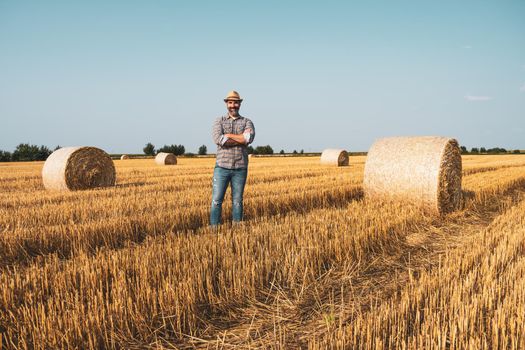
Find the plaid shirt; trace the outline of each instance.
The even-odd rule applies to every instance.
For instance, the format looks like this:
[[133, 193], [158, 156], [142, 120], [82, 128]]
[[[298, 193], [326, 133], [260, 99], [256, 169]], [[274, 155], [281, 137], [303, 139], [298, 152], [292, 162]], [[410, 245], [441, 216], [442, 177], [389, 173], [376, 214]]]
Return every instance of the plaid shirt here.
[[[213, 125], [212, 134], [213, 141], [217, 146], [216, 164], [220, 167], [230, 169], [240, 169], [248, 167], [248, 160], [247, 145], [253, 142], [255, 135], [255, 131], [253, 123], [250, 119], [240, 116], [235, 119], [226, 115], [216, 119]], [[227, 139], [223, 134], [243, 134], [246, 129], [251, 129], [246, 145], [227, 146], [223, 146]]]

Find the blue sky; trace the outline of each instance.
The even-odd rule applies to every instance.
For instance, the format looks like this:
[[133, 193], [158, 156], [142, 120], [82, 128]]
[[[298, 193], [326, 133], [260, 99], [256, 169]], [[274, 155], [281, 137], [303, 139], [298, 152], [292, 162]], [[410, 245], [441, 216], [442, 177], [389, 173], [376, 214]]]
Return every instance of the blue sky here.
[[212, 153], [211, 128], [214, 119], [225, 112], [223, 98], [229, 90], [236, 89], [244, 99], [241, 114], [253, 119], [257, 134], [254, 145], [270, 145], [275, 149], [317, 151], [330, 147], [339, 147], [357, 151], [367, 150], [378, 137], [404, 135], [438, 135], [455, 137], [468, 148], [480, 146], [525, 149], [525, 1], [259, 1], [22, 1], [0, 0], [0, 149], [11, 151], [21, 142], [50, 146], [92, 145], [113, 153], [140, 153], [148, 141], [160, 147], [165, 144], [184, 144], [187, 151], [194, 152], [204, 143]]

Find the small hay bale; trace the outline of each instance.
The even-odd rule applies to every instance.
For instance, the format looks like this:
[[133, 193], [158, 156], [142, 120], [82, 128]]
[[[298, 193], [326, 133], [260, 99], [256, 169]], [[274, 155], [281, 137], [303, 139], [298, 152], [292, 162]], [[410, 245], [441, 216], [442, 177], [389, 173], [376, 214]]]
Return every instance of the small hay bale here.
[[349, 162], [349, 157], [347, 151], [343, 149], [325, 149], [322, 153], [320, 162], [324, 165], [347, 166], [348, 166]]
[[55, 151], [49, 156], [44, 164], [42, 172], [44, 187], [51, 190], [62, 190], [69, 191], [91, 189], [99, 187], [103, 187], [114, 186], [116, 181], [116, 171], [112, 160], [108, 154], [102, 150], [94, 147], [64, 147]]
[[461, 186], [462, 172], [462, 163], [460, 150], [457, 140], [449, 138], [427, 136], [429, 137], [394, 137], [380, 139], [374, 143], [368, 153], [365, 166], [364, 179], [364, 193], [367, 198], [382, 198], [394, 200], [405, 200], [422, 206], [440, 214], [451, 212], [459, 207], [462, 196]]
[[156, 155], [155, 162], [160, 165], [175, 165], [177, 164], [177, 160], [176, 156], [172, 153], [161, 152]]
[[125, 155], [121, 155], [120, 160], [126, 160], [131, 158], [127, 155], [125, 154], [124, 154]]

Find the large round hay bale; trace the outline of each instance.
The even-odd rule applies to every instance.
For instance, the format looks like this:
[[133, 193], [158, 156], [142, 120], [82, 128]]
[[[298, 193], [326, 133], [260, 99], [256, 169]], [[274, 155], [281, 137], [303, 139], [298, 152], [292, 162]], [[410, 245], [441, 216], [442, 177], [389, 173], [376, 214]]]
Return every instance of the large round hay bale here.
[[325, 149], [322, 153], [320, 162], [325, 165], [348, 166], [349, 162], [349, 159], [347, 151], [343, 149]]
[[122, 156], [121, 154], [120, 160], [126, 160], [131, 158], [127, 155], [125, 154], [124, 154]]
[[461, 155], [458, 143], [454, 138], [430, 137], [394, 137], [380, 139], [373, 144], [368, 153], [366, 160], [364, 176], [364, 192], [366, 197], [373, 198], [383, 198], [397, 200], [406, 200], [420, 205], [440, 214], [450, 212], [458, 208], [462, 195], [461, 187], [462, 171], [462, 164]]
[[169, 153], [161, 152], [156, 155], [155, 162], [160, 165], [175, 165], [177, 164], [177, 160], [176, 156], [172, 153]]
[[61, 190], [82, 190], [103, 187], [114, 186], [116, 181], [116, 174], [114, 165], [112, 160], [108, 154], [102, 150], [94, 147], [64, 147], [55, 151], [47, 158], [42, 171], [43, 182], [46, 189]]

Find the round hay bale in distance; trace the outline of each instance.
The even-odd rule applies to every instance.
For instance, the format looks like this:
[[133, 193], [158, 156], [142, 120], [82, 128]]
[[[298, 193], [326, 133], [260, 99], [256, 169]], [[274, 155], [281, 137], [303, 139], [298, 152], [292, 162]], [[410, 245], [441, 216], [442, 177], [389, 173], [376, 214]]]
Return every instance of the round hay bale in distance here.
[[91, 189], [101, 187], [105, 187], [114, 186], [116, 181], [116, 171], [112, 160], [106, 152], [100, 149], [93, 147], [64, 147], [55, 151], [49, 156], [44, 164], [42, 172], [43, 181], [45, 189], [70, 191]]
[[365, 196], [369, 198], [384, 198], [394, 200], [405, 200], [418, 204], [440, 214], [451, 212], [457, 209], [461, 203], [462, 193], [461, 187], [462, 171], [462, 165], [461, 154], [458, 142], [454, 139], [443, 137], [425, 136], [427, 137], [394, 137], [379, 139], [371, 146], [366, 159], [363, 188]]
[[322, 165], [349, 166], [349, 157], [347, 151], [343, 149], [326, 149], [322, 152], [320, 161]]
[[131, 158], [127, 155], [125, 154], [124, 154], [122, 156], [121, 154], [120, 160], [126, 160]]
[[161, 152], [157, 154], [155, 158], [155, 162], [160, 165], [175, 165], [177, 164], [177, 160], [176, 156], [172, 153]]

